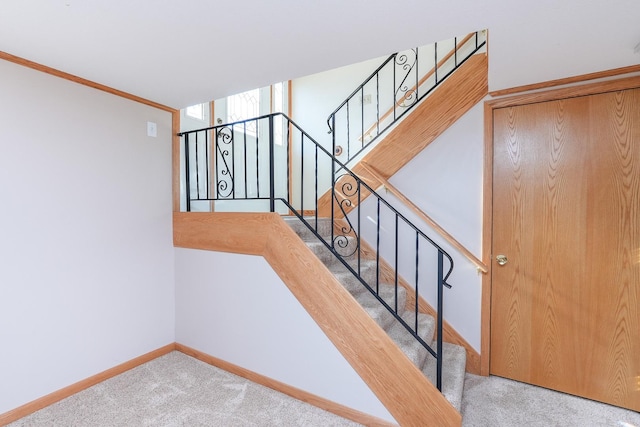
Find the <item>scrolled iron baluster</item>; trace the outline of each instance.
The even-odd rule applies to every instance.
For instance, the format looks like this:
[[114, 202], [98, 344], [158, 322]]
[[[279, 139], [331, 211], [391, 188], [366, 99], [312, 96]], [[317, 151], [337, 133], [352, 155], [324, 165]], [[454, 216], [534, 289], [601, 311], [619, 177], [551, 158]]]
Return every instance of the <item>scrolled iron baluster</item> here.
[[233, 129], [230, 127], [221, 127], [216, 133], [218, 141], [216, 145], [221, 165], [219, 161], [219, 172], [222, 177], [218, 182], [216, 186], [218, 194], [218, 198], [228, 198], [232, 195], [234, 187], [233, 175], [228, 160], [232, 161], [233, 154], [228, 147], [221, 146], [221, 143], [229, 147], [233, 141]]
[[[347, 225], [342, 227], [339, 234], [333, 237], [332, 246], [334, 249], [338, 248], [348, 251], [340, 252], [336, 251], [341, 257], [345, 258], [354, 255], [359, 248], [357, 234], [353, 225], [347, 214], [347, 210], [354, 205], [351, 198], [357, 196], [359, 191], [359, 186], [353, 184], [358, 179], [349, 173], [345, 173], [336, 178], [336, 184], [347, 177], [351, 180], [344, 182], [340, 185], [341, 190], [340, 193], [345, 199], [338, 200], [337, 191], [334, 195], [335, 200], [342, 213]], [[348, 250], [350, 244], [349, 240], [349, 236], [353, 236], [355, 243], [353, 250]]]
[[395, 63], [405, 72], [400, 83], [399, 83], [395, 93], [395, 97], [398, 106], [404, 108], [405, 108], [416, 103], [418, 99], [417, 92], [417, 88], [410, 89], [407, 83], [409, 76], [416, 65], [418, 57], [417, 47], [409, 51], [413, 53], [413, 60], [410, 64], [409, 55], [405, 53], [397, 56]]

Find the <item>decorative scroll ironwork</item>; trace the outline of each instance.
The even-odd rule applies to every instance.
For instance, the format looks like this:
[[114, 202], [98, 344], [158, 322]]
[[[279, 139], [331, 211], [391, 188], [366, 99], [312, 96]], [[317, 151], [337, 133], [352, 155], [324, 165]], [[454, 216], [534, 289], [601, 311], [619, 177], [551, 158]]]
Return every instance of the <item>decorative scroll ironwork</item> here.
[[396, 68], [399, 67], [402, 72], [400, 75], [401, 79], [396, 85], [397, 88], [395, 92], [394, 103], [399, 107], [406, 108], [414, 104], [418, 101], [418, 90], [416, 86], [411, 87], [408, 81], [411, 74], [417, 75], [418, 48], [414, 48], [404, 53], [400, 53], [396, 54], [395, 59]]
[[359, 198], [360, 187], [358, 182], [355, 177], [350, 173], [344, 173], [336, 179], [336, 191], [333, 192], [334, 201], [341, 212], [346, 224], [339, 228], [340, 233], [338, 233], [333, 237], [332, 246], [338, 255], [344, 258], [349, 258], [358, 252], [360, 248], [360, 244], [359, 237], [348, 214], [352, 209], [358, 205], [358, 201], [353, 199]]
[[[329, 116], [327, 120], [329, 131], [332, 135], [334, 148], [339, 145], [344, 147], [343, 163], [348, 164], [381, 136], [396, 122], [428, 95], [451, 74], [486, 44], [485, 31], [471, 33], [461, 40], [457, 38], [452, 39], [453, 48], [449, 51], [442, 47], [448, 43], [435, 43], [432, 49], [416, 48], [391, 55], [358, 86]], [[365, 96], [376, 104], [365, 109]]]
[[234, 193], [234, 177], [232, 165], [233, 165], [233, 151], [234, 135], [233, 126], [222, 126], [217, 129], [215, 134], [217, 138], [215, 142], [217, 154], [216, 183], [217, 197], [223, 199], [232, 197]]

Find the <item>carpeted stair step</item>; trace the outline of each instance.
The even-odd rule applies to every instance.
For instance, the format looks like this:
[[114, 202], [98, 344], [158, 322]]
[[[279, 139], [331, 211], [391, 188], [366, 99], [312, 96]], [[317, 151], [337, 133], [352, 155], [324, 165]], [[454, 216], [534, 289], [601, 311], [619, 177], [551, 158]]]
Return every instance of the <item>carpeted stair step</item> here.
[[[305, 243], [317, 256], [323, 263], [329, 267], [334, 264], [341, 264], [340, 260], [333, 253], [324, 243], [315, 238], [314, 240], [305, 241]], [[355, 269], [357, 266], [357, 255], [356, 248], [357, 244], [356, 239], [352, 237], [348, 237], [346, 241], [348, 246], [344, 247], [336, 247], [336, 251], [340, 254], [342, 259], [349, 263]]]
[[363, 292], [369, 292], [366, 288], [346, 267], [342, 266], [334, 265], [330, 269], [339, 282], [343, 285], [348, 292], [355, 296]]
[[[287, 224], [293, 231], [305, 241], [317, 241], [317, 237], [297, 216], [282, 217]], [[331, 220], [327, 218], [318, 218], [317, 223], [315, 217], [304, 217], [304, 220], [321, 236], [327, 241], [331, 239], [332, 224]]]
[[[421, 370], [429, 353], [421, 343], [398, 321], [394, 321], [391, 326], [387, 331], [388, 334], [414, 364]], [[434, 337], [435, 323], [435, 319], [431, 316], [427, 314], [419, 313], [417, 333], [420, 338], [427, 343], [431, 343]], [[415, 313], [406, 311], [401, 317], [411, 328], [415, 330]]]
[[[442, 392], [449, 402], [460, 412], [464, 384], [466, 361], [466, 352], [463, 347], [449, 343], [443, 343], [443, 347], [444, 355], [443, 360], [442, 383]], [[429, 354], [422, 371], [433, 384], [436, 385], [436, 359]], [[431, 344], [433, 349], [436, 349], [437, 344], [435, 341]]]
[[[396, 319], [391, 312], [387, 310], [371, 292], [367, 291], [355, 295], [355, 298], [375, 322], [383, 329], [387, 330]], [[389, 285], [381, 285], [379, 289], [378, 294], [390, 307], [395, 308], [396, 293], [394, 287]], [[397, 295], [399, 312], [403, 312], [406, 302], [406, 291], [403, 287], [398, 287]]]

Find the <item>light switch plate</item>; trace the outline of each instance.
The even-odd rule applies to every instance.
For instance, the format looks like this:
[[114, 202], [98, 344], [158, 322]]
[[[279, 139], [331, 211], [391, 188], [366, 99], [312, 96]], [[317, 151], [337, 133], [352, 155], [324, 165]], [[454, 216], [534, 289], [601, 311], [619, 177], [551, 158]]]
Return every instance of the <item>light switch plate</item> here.
[[150, 137], [157, 137], [157, 124], [154, 122], [147, 122], [147, 135]]

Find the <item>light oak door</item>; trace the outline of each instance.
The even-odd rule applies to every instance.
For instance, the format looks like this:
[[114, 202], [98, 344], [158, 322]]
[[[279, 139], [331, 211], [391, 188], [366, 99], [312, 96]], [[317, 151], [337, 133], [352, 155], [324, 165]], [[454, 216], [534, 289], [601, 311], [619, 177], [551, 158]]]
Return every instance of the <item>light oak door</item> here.
[[[622, 91], [494, 109], [493, 243], [490, 373], [640, 411], [640, 88]], [[498, 265], [496, 255], [505, 255], [506, 264]]]

